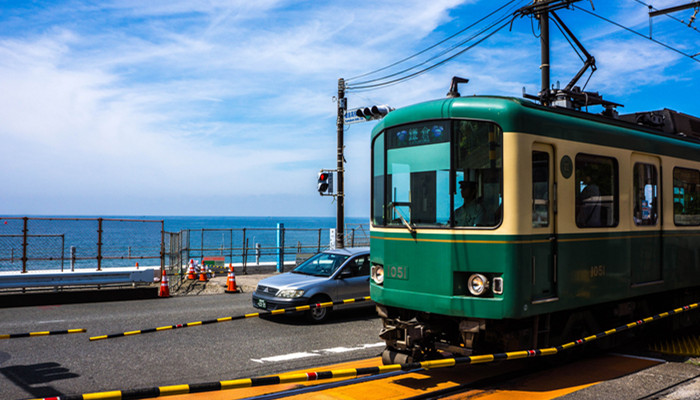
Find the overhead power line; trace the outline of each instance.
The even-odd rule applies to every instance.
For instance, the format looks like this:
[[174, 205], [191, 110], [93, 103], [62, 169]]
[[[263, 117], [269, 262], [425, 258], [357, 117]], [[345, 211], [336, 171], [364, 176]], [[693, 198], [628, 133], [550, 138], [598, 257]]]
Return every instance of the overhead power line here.
[[[419, 76], [451, 60], [476, 46], [510, 24], [512, 20], [512, 5], [517, 0], [511, 0], [472, 24], [456, 33], [421, 51], [394, 63], [373, 71], [348, 79], [349, 83], [347, 87], [348, 91], [363, 91], [396, 84]], [[508, 10], [497, 20], [469, 37], [429, 58], [396, 72], [372, 79], [359, 82], [351, 82], [355, 80], [384, 71], [424, 54], [471, 29], [502, 11], [510, 5]], [[518, 4], [522, 3], [526, 0], [519, 0]], [[441, 58], [453, 52], [453, 54], [441, 59]], [[468, 43], [475, 40], [475, 42], [467, 46]]]
[[346, 81], [350, 81], [374, 74], [388, 69], [410, 60], [419, 56], [454, 38], [472, 28], [490, 17], [517, 0], [510, 0], [509, 2], [498, 8], [482, 18], [461, 30], [438, 42], [414, 54], [403, 59], [381, 68], [359, 75], [346, 79]]
[[616, 26], [629, 32], [651, 41], [666, 48], [679, 54], [689, 58], [694, 61], [700, 62], [700, 59], [694, 58], [699, 54], [691, 55], [669, 45], [660, 41], [647, 36], [621, 24], [599, 15], [591, 11], [578, 7], [577, 9], [589, 14], [611, 24]]

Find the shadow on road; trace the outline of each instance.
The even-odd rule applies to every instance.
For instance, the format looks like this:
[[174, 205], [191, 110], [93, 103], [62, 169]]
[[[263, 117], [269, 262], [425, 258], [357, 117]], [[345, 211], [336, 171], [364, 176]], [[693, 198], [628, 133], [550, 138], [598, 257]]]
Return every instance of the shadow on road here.
[[55, 362], [47, 362], [29, 365], [19, 365], [0, 368], [0, 373], [12, 382], [34, 397], [44, 398], [49, 397], [58, 397], [63, 394], [52, 387], [45, 384], [58, 380], [69, 379], [80, 377], [80, 375], [71, 372], [60, 364]]
[[272, 322], [288, 325], [300, 326], [315, 325], [326, 325], [366, 320], [379, 319], [379, 318], [374, 307], [365, 307], [361, 308], [344, 310], [334, 310], [329, 316], [327, 320], [320, 323], [313, 323], [305, 318], [304, 312], [287, 313], [276, 315], [261, 315], [259, 318]]

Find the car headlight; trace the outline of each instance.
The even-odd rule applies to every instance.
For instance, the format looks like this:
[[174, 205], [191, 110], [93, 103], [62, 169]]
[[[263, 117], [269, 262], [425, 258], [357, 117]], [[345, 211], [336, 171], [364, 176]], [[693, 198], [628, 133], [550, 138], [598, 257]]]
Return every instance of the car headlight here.
[[305, 292], [304, 290], [292, 289], [283, 289], [279, 291], [278, 291], [275, 297], [292, 298], [297, 298], [302, 296]]
[[489, 286], [489, 282], [485, 276], [481, 274], [472, 274], [468, 280], [468, 289], [471, 294], [475, 296], [479, 296], [485, 293]]
[[376, 264], [372, 266], [371, 271], [371, 277], [374, 283], [378, 285], [382, 285], [384, 280], [384, 269], [382, 265], [380, 265]]

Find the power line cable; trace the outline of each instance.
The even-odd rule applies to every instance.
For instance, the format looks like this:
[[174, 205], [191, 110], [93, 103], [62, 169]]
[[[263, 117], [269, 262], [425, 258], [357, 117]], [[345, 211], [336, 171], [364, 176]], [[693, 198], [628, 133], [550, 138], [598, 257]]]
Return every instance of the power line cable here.
[[700, 62], [699, 59], [694, 58], [698, 54], [692, 56], [682, 51], [662, 42], [652, 38], [646, 36], [632, 29], [622, 25], [607, 18], [601, 16], [591, 11], [590, 11], [580, 7], [576, 9], [583, 11], [604, 21], [635, 34], [641, 37], [651, 41], [677, 53], [689, 58], [694, 61]]
[[493, 31], [475, 43], [465, 48], [451, 56], [444, 59], [428, 67], [408, 75], [392, 80], [385, 82], [367, 85], [348, 86], [347, 90], [351, 91], [366, 90], [374, 89], [380, 87], [396, 84], [416, 77], [430, 71], [460, 55], [478, 45], [498, 32], [510, 24], [510, 18], [505, 18], [498, 22], [506, 21]]
[[[512, 0], [496, 10], [496, 12], [503, 10], [505, 6], [511, 5], [510, 9], [500, 19], [466, 39], [435, 55], [422, 62], [400, 71], [378, 78], [366, 81], [348, 85], [347, 90], [370, 90], [379, 87], [393, 85], [406, 80], [414, 78], [439, 66], [447, 62], [460, 55], [479, 44], [512, 22], [512, 11], [517, 6], [512, 6], [513, 2]], [[436, 63], [414, 73], [406, 75], [400, 78], [387, 81], [386, 80], [414, 70], [455, 50], [484, 34], [488, 34], [485, 37], [479, 40], [474, 44]], [[499, 26], [495, 31], [488, 33], [493, 28]], [[488, 16], [479, 20], [484, 21]], [[494, 12], [488, 15], [493, 16]], [[393, 65], [399, 64], [395, 62]], [[524, 2], [522, 0], [518, 3]]]
[[[503, 9], [518, 0], [510, 0], [510, 1], [463, 29], [438, 42], [431, 46], [412, 55], [386, 66], [369, 72], [346, 79], [347, 82], [377, 73], [388, 69], [412, 59], [425, 53], [450, 40], [458, 36], [484, 21]], [[522, 3], [523, 0], [518, 1]]]
[[422, 62], [397, 72], [378, 78], [362, 82], [359, 82], [349, 86], [351, 88], [364, 87], [371, 83], [382, 81], [408, 72], [416, 69], [421, 66], [425, 65], [432, 61], [449, 53], [462, 46], [485, 33], [507, 18], [507, 17], [496, 22], [465, 40], [450, 48], [441, 52], [436, 55], [429, 58]]

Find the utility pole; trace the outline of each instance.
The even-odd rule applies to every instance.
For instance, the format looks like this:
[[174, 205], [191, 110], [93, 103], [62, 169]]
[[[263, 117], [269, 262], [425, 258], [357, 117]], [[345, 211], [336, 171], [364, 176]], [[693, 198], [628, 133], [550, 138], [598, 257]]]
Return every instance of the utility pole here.
[[[549, 106], [550, 100], [549, 92], [550, 84], [550, 60], [549, 37], [549, 11], [544, 7], [538, 16], [540, 27], [541, 59], [541, 88], [540, 95], [541, 103], [546, 106]], [[540, 4], [546, 0], [539, 0]]]
[[345, 97], [345, 82], [343, 78], [339, 78], [338, 82], [337, 113], [337, 192], [336, 196], [337, 204], [336, 229], [336, 249], [340, 249], [344, 248], [344, 154], [344, 118], [347, 107], [347, 100]]

